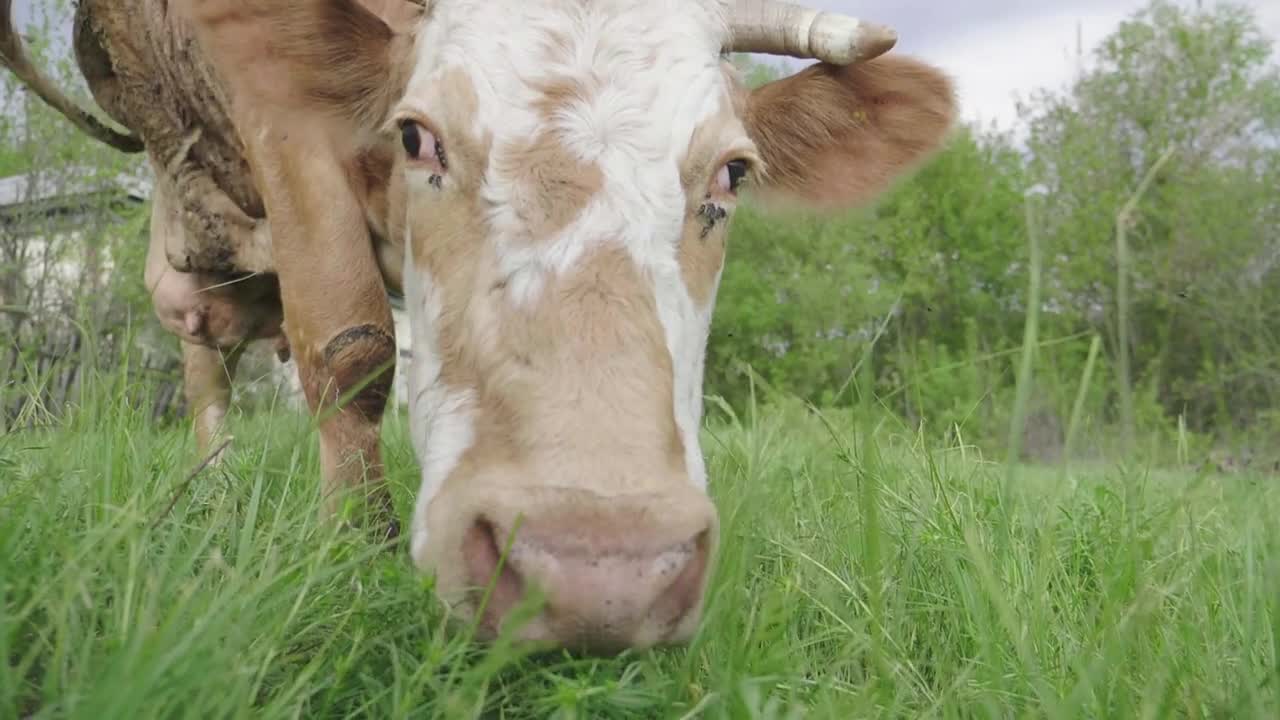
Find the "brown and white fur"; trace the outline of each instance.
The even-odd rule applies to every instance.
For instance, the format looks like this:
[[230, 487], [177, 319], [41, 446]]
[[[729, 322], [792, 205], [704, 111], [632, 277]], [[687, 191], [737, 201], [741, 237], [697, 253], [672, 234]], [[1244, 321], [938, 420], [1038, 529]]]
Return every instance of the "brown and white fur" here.
[[[606, 650], [685, 641], [697, 628], [719, 529], [699, 442], [703, 352], [725, 255], [728, 225], [743, 190], [833, 210], [865, 203], [939, 147], [956, 114], [951, 83], [927, 64], [891, 55], [845, 67], [819, 64], [755, 90], [747, 90], [724, 59], [729, 0], [434, 0], [408, 32], [397, 32], [352, 0], [174, 0], [227, 89], [233, 120], [269, 219], [286, 331], [314, 409], [332, 399], [325, 379], [347, 384], [382, 358], [376, 341], [390, 342], [383, 284], [404, 288], [414, 351], [408, 373], [411, 429], [423, 476], [412, 518], [411, 555], [420, 569], [436, 574], [438, 595], [491, 634], [500, 630], [509, 610], [533, 587], [545, 593], [544, 609], [518, 633], [529, 640]], [[380, 403], [367, 395], [349, 406], [342, 428], [322, 437], [322, 448], [336, 458], [376, 446]], [[396, 279], [380, 264], [370, 228], [402, 241], [402, 265]], [[516, 532], [487, 608], [477, 607], [478, 594], [499, 568], [499, 548]], [[385, 176], [360, 173], [357, 160], [371, 152], [388, 152]]]

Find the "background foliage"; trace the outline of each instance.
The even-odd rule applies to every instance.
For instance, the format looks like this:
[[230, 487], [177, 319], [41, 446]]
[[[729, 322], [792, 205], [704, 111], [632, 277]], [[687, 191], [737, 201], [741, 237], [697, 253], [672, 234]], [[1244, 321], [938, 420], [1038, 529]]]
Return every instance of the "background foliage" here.
[[[835, 218], [739, 215], [711, 344], [708, 390], [740, 406], [750, 389], [742, 380], [748, 366], [771, 387], [822, 404], [851, 402], [849, 380], [860, 362], [869, 363], [879, 406], [927, 433], [956, 433], [995, 451], [1003, 444], [1013, 398], [1030, 278], [1029, 230], [1038, 234], [1042, 251], [1039, 335], [1024, 450], [1042, 459], [1060, 453], [1075, 397], [1085, 393], [1085, 454], [1175, 457], [1176, 448], [1219, 445], [1241, 463], [1280, 433], [1276, 404], [1280, 394], [1280, 217], [1280, 75], [1272, 40], [1261, 32], [1249, 8], [1226, 4], [1201, 9], [1155, 0], [1108, 36], [1067, 88], [1041, 91], [1019, 107], [1022, 124], [1016, 135], [963, 126], [943, 153], [875, 206]], [[1124, 383], [1119, 375], [1120, 317], [1127, 318], [1133, 427], [1121, 429]], [[1117, 217], [1131, 197], [1137, 201], [1124, 233], [1130, 250], [1126, 268], [1118, 267]], [[1088, 387], [1080, 386], [1093, 337], [1103, 348]], [[1141, 179], [1165, 152], [1172, 153], [1145, 192], [1133, 198]], [[1121, 277], [1129, 284], [1126, 308], [1118, 304]], [[772, 73], [757, 66], [750, 77], [759, 83]], [[1125, 429], [1136, 439], [1124, 448]]]

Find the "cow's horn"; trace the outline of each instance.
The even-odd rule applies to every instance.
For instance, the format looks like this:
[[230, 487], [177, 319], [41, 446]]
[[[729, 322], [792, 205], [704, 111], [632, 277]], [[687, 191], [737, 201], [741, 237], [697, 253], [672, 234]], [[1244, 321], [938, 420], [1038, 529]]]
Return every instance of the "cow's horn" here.
[[889, 27], [837, 14], [819, 11], [778, 0], [727, 0], [725, 4], [729, 23], [730, 38], [724, 50], [731, 52], [752, 52], [818, 60], [839, 65], [847, 65], [874, 58], [892, 49], [897, 40], [897, 33]]

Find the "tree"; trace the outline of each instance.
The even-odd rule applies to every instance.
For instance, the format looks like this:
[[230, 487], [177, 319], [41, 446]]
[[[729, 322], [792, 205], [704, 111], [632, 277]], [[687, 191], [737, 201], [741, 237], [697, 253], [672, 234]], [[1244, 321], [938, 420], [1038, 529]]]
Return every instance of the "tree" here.
[[[1249, 425], [1260, 410], [1280, 400], [1280, 354], [1276, 353], [1280, 327], [1273, 311], [1280, 282], [1273, 262], [1280, 197], [1274, 190], [1280, 159], [1280, 74], [1273, 60], [1273, 47], [1249, 8], [1230, 4], [1190, 8], [1162, 0], [1153, 0], [1101, 44], [1090, 67], [1064, 93], [1041, 93], [1021, 111], [1028, 124], [1033, 176], [1051, 189], [1046, 229], [1050, 263], [1046, 292], [1060, 307], [1073, 308], [1074, 322], [1103, 330], [1111, 356], [1119, 355], [1118, 318], [1126, 311], [1134, 331], [1130, 344], [1136, 385], [1154, 400], [1148, 411], [1185, 415], [1194, 428]], [[1171, 148], [1173, 155], [1138, 204], [1126, 236], [1132, 241], [1132, 265], [1122, 272], [1133, 286], [1131, 307], [1117, 307], [1116, 214], [1158, 157]]]

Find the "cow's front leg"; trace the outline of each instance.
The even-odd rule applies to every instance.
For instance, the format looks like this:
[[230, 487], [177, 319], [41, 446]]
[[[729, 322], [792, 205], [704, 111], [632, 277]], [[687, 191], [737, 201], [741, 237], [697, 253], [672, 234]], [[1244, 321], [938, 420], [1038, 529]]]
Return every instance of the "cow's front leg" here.
[[225, 419], [229, 409], [235, 372], [242, 353], [242, 345], [227, 352], [182, 340], [183, 358], [184, 389], [189, 414], [194, 426], [199, 452], [203, 455], [209, 453], [226, 434]]
[[289, 337], [324, 338], [321, 342], [307, 342], [301, 347], [292, 347], [308, 402], [318, 419], [324, 510], [329, 515], [346, 515], [343, 504], [351, 499], [355, 511], [370, 510], [385, 529], [388, 538], [398, 537], [398, 529], [389, 493], [385, 485], [380, 452], [380, 425], [390, 389], [395, 358], [395, 341], [389, 315], [385, 318], [374, 317], [378, 308], [370, 308], [369, 317], [337, 325], [312, 317], [300, 318]]
[[350, 185], [343, 147], [320, 130], [323, 126], [288, 121], [274, 131], [254, 135], [253, 155], [271, 225], [289, 349], [295, 359], [304, 393], [319, 426], [324, 509], [328, 515], [341, 512], [348, 498], [357, 501], [356, 509], [369, 509], [388, 537], [398, 536], [398, 527], [384, 477], [379, 444], [381, 420], [393, 379], [396, 349], [391, 311], [360, 201]]

